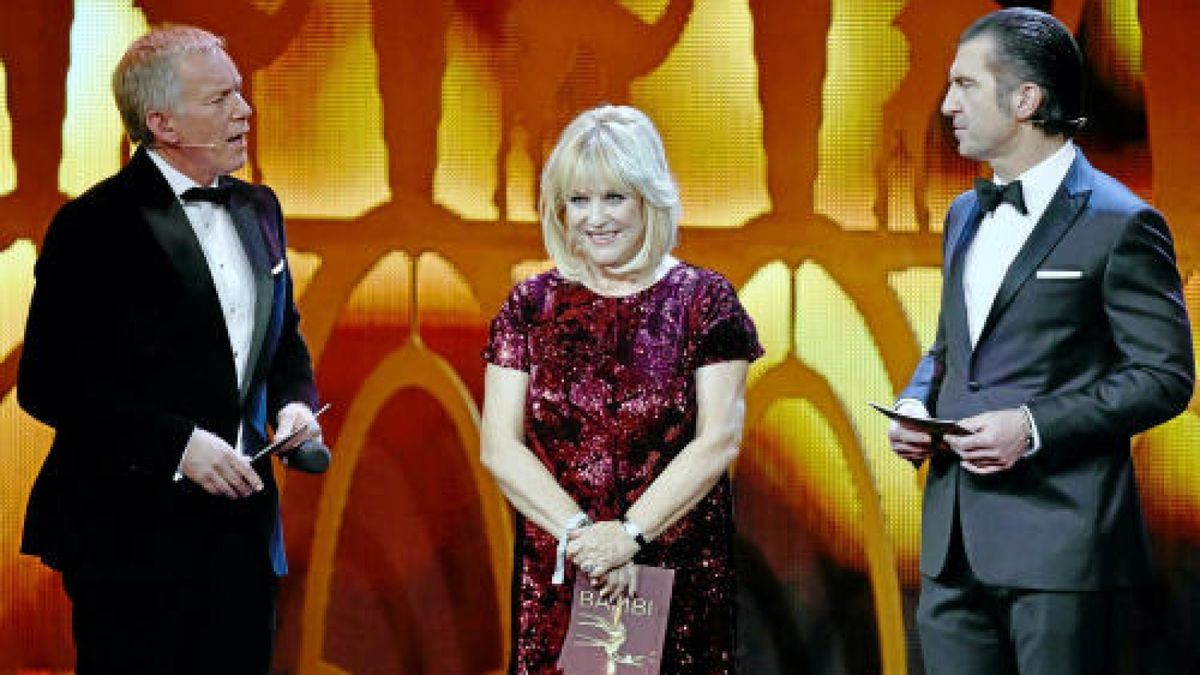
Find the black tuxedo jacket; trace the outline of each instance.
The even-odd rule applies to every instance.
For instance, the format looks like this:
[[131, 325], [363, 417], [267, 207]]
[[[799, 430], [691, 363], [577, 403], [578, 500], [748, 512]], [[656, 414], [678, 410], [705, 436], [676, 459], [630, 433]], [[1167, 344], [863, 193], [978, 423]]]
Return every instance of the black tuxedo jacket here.
[[982, 218], [974, 192], [963, 193], [952, 205], [945, 220], [943, 291], [937, 338], [901, 397], [922, 400], [935, 416], [959, 419], [985, 411], [1028, 406], [1040, 435], [1041, 448], [1009, 470], [983, 477], [965, 471], [952, 453], [935, 453], [928, 471], [923, 507], [921, 572], [935, 577], [945, 568], [956, 511], [971, 569], [986, 584], [1049, 590], [1095, 590], [1140, 582], [1148, 576], [1148, 547], [1130, 454], [1130, 437], [1183, 411], [1192, 394], [1194, 373], [1191, 334], [1169, 229], [1163, 218], [1118, 182], [1090, 166], [1080, 151], [1061, 186], [1005, 276], [975, 348], [971, 347], [963, 289], [964, 257]]
[[33, 487], [26, 512], [21, 552], [41, 557], [51, 567], [81, 575], [142, 578], [204, 572], [214, 546], [239, 549], [250, 564], [263, 564], [281, 574], [285, 568], [278, 524], [278, 494], [268, 460], [255, 465], [267, 488], [241, 501], [207, 494], [189, 482], [172, 480], [193, 427], [203, 428], [234, 444], [241, 424], [250, 450], [264, 444], [267, 423], [289, 401], [317, 404], [310, 358], [300, 333], [285, 254], [283, 221], [278, 201], [270, 189], [227, 178], [235, 187], [228, 207], [253, 271], [256, 298], [252, 347], [245, 385], [239, 390], [232, 352], [216, 290], [201, 249], [179, 201], [143, 148], [121, 171], [64, 205], [52, 221], [35, 268], [36, 283], [28, 318], [18, 380], [18, 402], [29, 413], [55, 430], [54, 442]]

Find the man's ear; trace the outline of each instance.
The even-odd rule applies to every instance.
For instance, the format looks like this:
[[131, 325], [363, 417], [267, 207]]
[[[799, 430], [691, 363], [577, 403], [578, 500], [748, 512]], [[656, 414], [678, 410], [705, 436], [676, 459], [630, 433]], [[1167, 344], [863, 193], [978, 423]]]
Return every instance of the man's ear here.
[[1034, 117], [1040, 108], [1044, 98], [1044, 93], [1041, 87], [1031, 82], [1025, 82], [1018, 86], [1014, 91], [1016, 117], [1020, 121], [1029, 121]]
[[155, 139], [156, 145], [160, 144], [169, 146], [178, 144], [179, 140], [177, 131], [175, 130], [172, 118], [168, 113], [162, 111], [153, 110], [146, 112], [146, 123], [147, 127]]

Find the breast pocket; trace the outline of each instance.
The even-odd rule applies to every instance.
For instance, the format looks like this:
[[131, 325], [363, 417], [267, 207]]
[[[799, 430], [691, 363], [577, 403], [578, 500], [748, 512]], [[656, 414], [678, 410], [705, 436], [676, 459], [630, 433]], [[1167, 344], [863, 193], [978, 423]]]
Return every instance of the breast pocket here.
[[1043, 331], [1054, 331], [1062, 339], [1068, 338], [1077, 330], [1096, 325], [1097, 320], [1103, 321], [1103, 310], [1099, 290], [1099, 280], [1093, 271], [1076, 267], [1044, 265], [1036, 271], [1021, 293], [1023, 309], [1035, 322], [1035, 329]]

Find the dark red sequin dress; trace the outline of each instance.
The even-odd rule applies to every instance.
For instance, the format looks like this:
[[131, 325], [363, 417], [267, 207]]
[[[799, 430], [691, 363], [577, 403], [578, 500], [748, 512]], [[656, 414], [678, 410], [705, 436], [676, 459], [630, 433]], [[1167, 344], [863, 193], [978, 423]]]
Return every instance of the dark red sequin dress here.
[[[593, 521], [617, 519], [695, 435], [697, 410], [694, 373], [699, 367], [723, 361], [755, 359], [762, 354], [754, 326], [728, 281], [714, 272], [679, 263], [651, 287], [625, 297], [604, 297], [551, 271], [517, 285], [492, 323], [484, 358], [490, 363], [530, 373], [525, 422], [528, 445]], [[731, 485], [727, 475], [686, 515], [637, 554], [635, 562], [674, 568], [676, 573], [662, 673], [733, 673], [735, 641], [735, 584], [732, 553], [733, 517]], [[566, 633], [574, 568], [568, 565], [566, 584], [552, 585], [557, 538], [517, 514], [513, 586], [512, 673], [557, 673], [556, 662]]]

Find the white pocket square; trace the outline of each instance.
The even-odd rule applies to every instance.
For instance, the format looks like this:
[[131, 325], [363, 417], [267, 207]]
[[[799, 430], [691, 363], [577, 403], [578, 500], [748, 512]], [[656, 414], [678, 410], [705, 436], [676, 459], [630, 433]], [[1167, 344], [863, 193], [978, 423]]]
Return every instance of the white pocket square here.
[[285, 259], [281, 258], [277, 264], [272, 268], [270, 272], [271, 276], [276, 276], [281, 273], [284, 269], [285, 265]]
[[1036, 271], [1036, 279], [1057, 280], [1062, 280], [1079, 279], [1083, 278], [1083, 270], [1057, 269], [1040, 269]]

